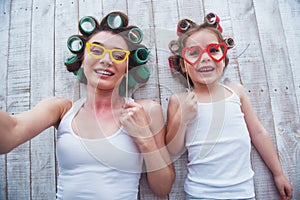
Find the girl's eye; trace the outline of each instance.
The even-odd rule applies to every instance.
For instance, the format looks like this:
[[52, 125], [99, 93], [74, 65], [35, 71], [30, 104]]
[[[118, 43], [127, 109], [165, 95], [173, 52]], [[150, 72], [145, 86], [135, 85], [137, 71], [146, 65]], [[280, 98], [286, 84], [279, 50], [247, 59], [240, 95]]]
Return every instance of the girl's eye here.
[[200, 50], [198, 49], [193, 50], [195, 51], [190, 52], [190, 55], [193, 56], [198, 56], [200, 54]]
[[219, 49], [217, 49], [214, 47], [210, 47], [209, 51], [211, 54], [216, 53], [220, 52], [219, 51]]

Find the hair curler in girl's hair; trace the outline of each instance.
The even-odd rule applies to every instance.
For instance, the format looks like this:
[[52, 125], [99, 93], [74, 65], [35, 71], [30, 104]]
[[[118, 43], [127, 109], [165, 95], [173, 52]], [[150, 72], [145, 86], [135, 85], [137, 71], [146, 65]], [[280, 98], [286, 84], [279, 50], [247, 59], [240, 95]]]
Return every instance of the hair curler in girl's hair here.
[[196, 23], [189, 19], [183, 19], [179, 21], [177, 25], [177, 35], [180, 36], [180, 35], [185, 33], [188, 29], [196, 25]]
[[228, 49], [230, 49], [234, 47], [235, 45], [235, 43], [233, 37], [225, 37], [224, 40], [225, 44], [226, 44]]
[[179, 45], [178, 40], [174, 40], [170, 41], [168, 46], [170, 51], [174, 54], [178, 54], [180, 49], [180, 43]]
[[180, 56], [178, 55], [171, 55], [173, 56], [169, 56], [168, 60], [171, 73], [173, 73], [177, 71], [180, 71]]
[[219, 16], [214, 13], [210, 12], [212, 13], [208, 13], [205, 17], [204, 20], [209, 24], [213, 25], [215, 27], [222, 33], [223, 30], [220, 24], [220, 20]]

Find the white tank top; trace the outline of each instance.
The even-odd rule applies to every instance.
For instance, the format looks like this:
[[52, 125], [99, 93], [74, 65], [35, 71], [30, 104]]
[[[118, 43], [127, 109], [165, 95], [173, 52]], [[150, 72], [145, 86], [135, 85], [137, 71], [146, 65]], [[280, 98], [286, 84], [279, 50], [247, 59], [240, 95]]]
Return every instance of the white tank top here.
[[254, 173], [251, 167], [250, 155], [251, 149], [251, 143], [248, 131], [241, 108], [240, 100], [236, 93], [228, 87], [223, 86], [232, 92], [232, 95], [224, 100], [212, 103], [198, 103], [198, 111], [196, 117], [189, 123], [186, 135], [186, 146], [188, 150], [188, 174], [184, 186], [186, 193], [194, 197], [201, 198], [230, 199], [251, 198], [255, 196], [254, 191], [253, 177]]
[[125, 129], [121, 128], [113, 135], [105, 138], [95, 139], [83, 139], [74, 133], [71, 125], [74, 117], [85, 102], [85, 98], [77, 101], [63, 118], [58, 128], [57, 137], [57, 147], [56, 151], [59, 169], [57, 191], [57, 198], [64, 200], [78, 200], [82, 199], [87, 200], [132, 200], [137, 199], [139, 180], [142, 169], [142, 157], [131, 137], [126, 133]]

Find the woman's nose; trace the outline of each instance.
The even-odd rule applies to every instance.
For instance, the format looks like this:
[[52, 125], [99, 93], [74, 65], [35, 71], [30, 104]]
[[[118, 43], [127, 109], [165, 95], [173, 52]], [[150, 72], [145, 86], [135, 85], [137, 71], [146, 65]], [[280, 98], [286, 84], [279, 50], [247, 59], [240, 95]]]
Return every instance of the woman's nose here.
[[110, 56], [109, 52], [105, 52], [105, 55], [100, 59], [100, 63], [106, 66], [110, 66], [112, 64], [112, 60]]

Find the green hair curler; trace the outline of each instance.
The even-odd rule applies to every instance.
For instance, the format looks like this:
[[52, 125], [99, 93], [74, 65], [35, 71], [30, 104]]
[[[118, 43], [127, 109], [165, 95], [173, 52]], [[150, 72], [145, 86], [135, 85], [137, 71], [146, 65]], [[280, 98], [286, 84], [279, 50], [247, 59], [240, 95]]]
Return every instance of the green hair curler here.
[[108, 15], [107, 18], [107, 25], [112, 29], [117, 29], [123, 27], [124, 23], [124, 20], [120, 14], [116, 13], [112, 13]]
[[82, 17], [79, 22], [79, 31], [84, 35], [88, 35], [92, 34], [94, 30], [95, 30], [97, 26], [97, 22], [96, 21], [93, 17], [89, 16], [84, 16], [86, 17]]
[[83, 51], [83, 50], [85, 46], [85, 42], [83, 38], [82, 40], [82, 36], [78, 35], [74, 35], [70, 37], [69, 37], [67, 41], [67, 46], [69, 50], [73, 53], [77, 54]]
[[149, 80], [150, 74], [151, 74], [149, 69], [145, 66], [147, 65], [142, 65], [137, 67], [136, 66], [133, 70], [132, 68], [132, 75], [137, 83], [145, 83]]
[[150, 53], [147, 48], [139, 48], [135, 50], [134, 53], [134, 59], [138, 64], [142, 64], [146, 63], [149, 59], [149, 55]]
[[143, 41], [143, 33], [141, 29], [137, 27], [135, 27], [131, 29], [128, 33], [128, 39], [134, 43], [138, 44], [141, 43], [142, 39]]

